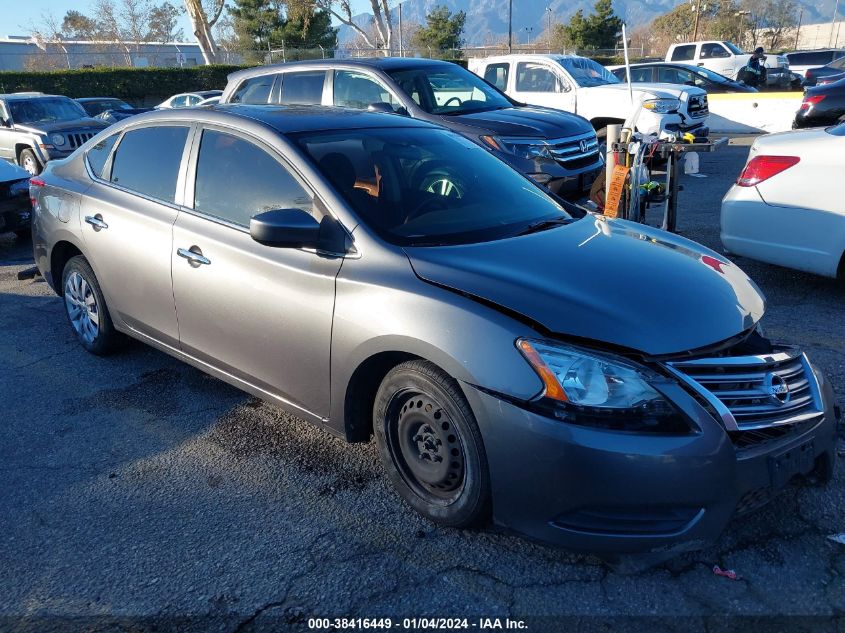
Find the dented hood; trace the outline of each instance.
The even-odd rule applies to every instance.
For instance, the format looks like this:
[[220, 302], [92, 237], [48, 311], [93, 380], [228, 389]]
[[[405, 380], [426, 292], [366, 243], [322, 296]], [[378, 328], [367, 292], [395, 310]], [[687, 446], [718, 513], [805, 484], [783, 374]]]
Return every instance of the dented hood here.
[[423, 280], [480, 298], [535, 321], [553, 333], [604, 342], [653, 355], [680, 353], [722, 342], [752, 327], [764, 314], [764, 300], [757, 286], [737, 267], [722, 256], [684, 238], [638, 224], [590, 215], [582, 219], [535, 234], [478, 244], [431, 247], [409, 247], [405, 249], [416, 274]]

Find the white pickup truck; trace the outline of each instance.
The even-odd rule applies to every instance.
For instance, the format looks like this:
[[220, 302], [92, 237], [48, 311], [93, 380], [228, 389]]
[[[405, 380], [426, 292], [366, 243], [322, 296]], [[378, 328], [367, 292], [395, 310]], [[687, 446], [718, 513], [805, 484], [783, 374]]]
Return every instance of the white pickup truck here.
[[[731, 42], [725, 41], [699, 41], [673, 44], [668, 49], [665, 61], [701, 66], [731, 79], [737, 80], [741, 69], [747, 65], [751, 57], [751, 53], [745, 53]], [[788, 89], [792, 79], [788, 58], [782, 55], [767, 55], [765, 63], [767, 74], [767, 86]]]
[[706, 136], [709, 132], [706, 125], [709, 112], [706, 92], [700, 88], [665, 84], [635, 83], [632, 90], [633, 104], [627, 85], [595, 61], [580, 56], [549, 54], [514, 54], [484, 58], [469, 59], [468, 68], [519, 102], [549, 107], [576, 113], [590, 121], [600, 137], [604, 137], [607, 124], [620, 124], [627, 120], [637, 106], [642, 105], [636, 124], [637, 131], [656, 134], [664, 130], [677, 133], [691, 132], [699, 136]]

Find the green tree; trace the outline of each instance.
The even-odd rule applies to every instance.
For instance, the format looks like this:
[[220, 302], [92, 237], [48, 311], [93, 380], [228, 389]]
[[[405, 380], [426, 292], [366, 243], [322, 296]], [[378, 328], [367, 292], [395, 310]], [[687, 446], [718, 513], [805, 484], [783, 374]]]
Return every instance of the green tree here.
[[459, 50], [463, 44], [463, 32], [466, 19], [466, 14], [462, 11], [452, 14], [446, 6], [438, 6], [426, 15], [426, 24], [418, 29], [414, 36], [414, 45], [422, 49], [429, 49], [440, 52], [451, 51], [458, 58], [461, 54]]
[[233, 19], [233, 26], [239, 44], [239, 48], [245, 59], [250, 62], [263, 61], [265, 53], [275, 44], [281, 44], [281, 39], [278, 35], [282, 27], [281, 7], [279, 2], [272, 0], [234, 0], [234, 6], [228, 9]]
[[331, 25], [331, 16], [327, 11], [318, 10], [309, 16], [299, 14], [289, 15], [283, 21], [278, 33], [274, 34], [273, 39], [281, 38], [286, 49], [304, 49], [311, 52], [311, 56], [322, 56], [321, 47], [327, 54], [331, 54], [331, 50], [337, 46], [337, 29]]
[[61, 28], [61, 32], [64, 37], [68, 39], [85, 40], [95, 39], [98, 29], [97, 21], [75, 10], [69, 10], [65, 15], [62, 21]]
[[614, 12], [611, 0], [597, 0], [594, 6], [593, 11], [589, 16], [585, 16], [583, 10], [578, 10], [571, 18], [568, 24], [556, 26], [553, 38], [559, 46], [581, 49], [606, 49], [615, 48], [622, 25], [622, 21]]

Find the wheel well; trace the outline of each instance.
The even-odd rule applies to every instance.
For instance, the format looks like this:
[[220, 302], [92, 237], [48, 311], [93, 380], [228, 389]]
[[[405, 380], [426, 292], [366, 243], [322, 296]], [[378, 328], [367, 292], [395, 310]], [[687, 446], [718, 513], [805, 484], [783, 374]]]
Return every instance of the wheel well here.
[[609, 118], [597, 118], [589, 121], [597, 132], [608, 125], [615, 124], [623, 124], [624, 120]]
[[70, 258], [82, 254], [78, 248], [69, 242], [63, 241], [58, 243], [54, 246], [51, 254], [50, 269], [55, 291], [61, 296], [63, 294], [62, 279], [63, 270]]
[[19, 144], [21, 143], [15, 145], [15, 153], [16, 159], [19, 164], [20, 160], [20, 156], [24, 149], [28, 149], [32, 150], [33, 149], [30, 145], [26, 144]]
[[368, 358], [355, 369], [346, 388], [344, 412], [344, 423], [347, 440], [351, 442], [368, 442], [373, 432], [373, 408], [377, 391], [384, 378], [391, 369], [404, 362], [419, 357], [410, 354], [399, 352], [383, 352]]

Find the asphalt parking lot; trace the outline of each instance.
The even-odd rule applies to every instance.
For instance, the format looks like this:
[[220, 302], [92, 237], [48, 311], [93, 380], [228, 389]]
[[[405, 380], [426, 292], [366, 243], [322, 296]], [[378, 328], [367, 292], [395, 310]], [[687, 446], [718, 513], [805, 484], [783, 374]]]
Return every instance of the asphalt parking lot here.
[[[845, 530], [845, 457], [840, 456], [835, 480], [827, 487], [791, 487], [759, 513], [735, 521], [714, 547], [643, 570], [611, 568], [597, 559], [556, 550], [492, 531], [470, 532], [436, 528], [406, 507], [385, 481], [374, 444], [350, 445], [139, 343], [109, 359], [90, 356], [75, 342], [59, 301], [42, 280], [18, 281], [17, 272], [31, 265], [29, 246], [4, 235], [0, 240], [0, 526], [0, 630], [48, 630], [59, 625], [98, 630], [152, 627], [223, 631], [277, 629], [307, 630], [309, 617], [401, 617], [439, 616], [528, 618], [535, 631], [602, 629], [598, 617], [639, 616], [654, 630], [718, 630], [726, 615], [815, 617], [786, 621], [784, 626], [837, 627], [832, 617], [845, 617], [845, 546], [827, 538]], [[840, 406], [845, 406], [845, 284], [742, 259], [736, 259], [768, 295], [767, 335], [801, 344], [834, 384]], [[700, 158], [704, 178], [685, 177], [678, 222], [681, 233], [718, 250], [719, 201], [744, 162], [748, 147], [734, 146]], [[738, 580], [713, 575], [713, 565], [737, 571]], [[644, 622], [616, 622], [637, 631]]]

